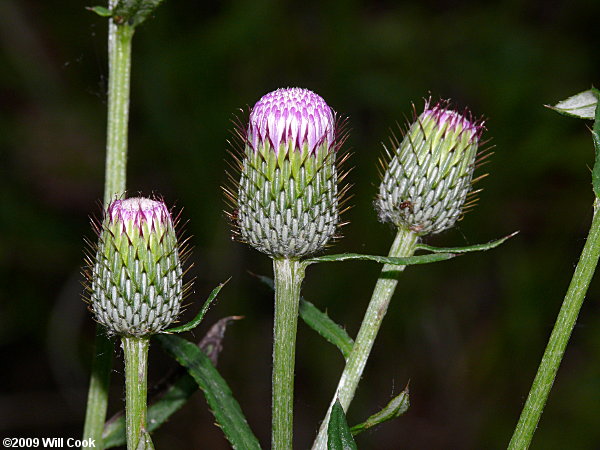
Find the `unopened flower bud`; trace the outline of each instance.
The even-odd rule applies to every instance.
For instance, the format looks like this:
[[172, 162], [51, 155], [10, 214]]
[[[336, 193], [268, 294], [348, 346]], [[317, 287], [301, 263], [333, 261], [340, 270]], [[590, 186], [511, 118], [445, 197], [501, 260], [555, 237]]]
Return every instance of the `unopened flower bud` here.
[[180, 309], [183, 291], [182, 280], [182, 270], [176, 234], [170, 213], [163, 202], [140, 197], [113, 201], [107, 209], [103, 222], [99, 229], [99, 240], [95, 254], [90, 261], [90, 272], [88, 276], [89, 301], [97, 321], [106, 327], [111, 334], [131, 336], [142, 336], [156, 333], [164, 329], [176, 319]]
[[468, 113], [462, 114], [446, 108], [446, 103], [442, 102], [430, 108], [427, 104], [425, 111], [418, 117], [405, 134], [401, 143], [395, 143], [395, 148], [387, 151], [391, 156], [384, 173], [376, 204], [381, 220], [409, 230], [419, 235], [439, 233], [453, 226], [462, 215], [466, 200], [471, 188], [476, 155], [481, 135], [484, 128], [482, 123], [473, 121]]
[[241, 173], [235, 201], [238, 216], [234, 218], [241, 240], [273, 258], [300, 258], [321, 250], [334, 235], [339, 218], [336, 155], [340, 143], [336, 138], [336, 127], [335, 114], [321, 97], [309, 90], [297, 88], [288, 88], [274, 91], [263, 96], [252, 108], [244, 138], [244, 147], [240, 169]]

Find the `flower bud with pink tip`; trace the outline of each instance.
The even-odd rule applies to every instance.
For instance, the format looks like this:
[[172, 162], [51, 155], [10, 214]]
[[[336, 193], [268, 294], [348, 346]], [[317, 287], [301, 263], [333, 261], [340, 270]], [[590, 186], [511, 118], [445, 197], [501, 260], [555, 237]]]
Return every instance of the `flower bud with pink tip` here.
[[473, 120], [469, 112], [460, 113], [448, 108], [448, 102], [440, 102], [432, 107], [427, 104], [423, 113], [416, 118], [400, 142], [392, 138], [392, 150], [385, 148], [389, 156], [389, 161], [384, 162], [384, 172], [376, 203], [380, 219], [411, 231], [419, 235], [439, 233], [453, 226], [472, 202], [467, 202], [472, 185], [478, 147], [484, 127], [482, 122]]
[[336, 155], [341, 143], [337, 134], [335, 113], [320, 96], [309, 90], [298, 88], [277, 89], [265, 95], [251, 109], [248, 126], [243, 132], [244, 147], [240, 160], [240, 176], [236, 194], [230, 193], [237, 213], [234, 218], [235, 226], [241, 239], [260, 251], [274, 258], [298, 259], [320, 251], [335, 234], [339, 219], [338, 169], [336, 165]]
[[163, 201], [139, 197], [113, 201], [106, 210], [104, 219], [99, 229], [99, 239], [95, 253], [88, 260], [88, 280], [89, 302], [97, 321], [106, 327], [111, 334], [139, 337], [159, 332], [172, 323], [179, 314], [184, 288], [182, 284], [182, 267], [174, 224], [169, 211]]

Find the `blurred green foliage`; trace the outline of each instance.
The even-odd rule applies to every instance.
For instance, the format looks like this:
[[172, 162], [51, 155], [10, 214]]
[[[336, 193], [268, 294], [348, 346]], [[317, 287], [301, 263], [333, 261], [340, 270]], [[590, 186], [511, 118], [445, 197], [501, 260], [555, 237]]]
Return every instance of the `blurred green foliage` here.
[[[371, 206], [378, 182], [376, 163], [390, 129], [423, 106], [423, 98], [452, 98], [457, 106], [486, 117], [490, 144], [496, 147], [479, 205], [455, 229], [427, 240], [434, 246], [477, 244], [521, 229], [521, 234], [493, 252], [467, 255], [445, 263], [409, 268], [404, 274], [348, 419], [352, 426], [383, 406], [411, 380], [411, 409], [399, 419], [356, 438], [360, 449], [502, 448], [508, 442], [572, 273], [591, 219], [592, 197], [589, 168], [593, 160], [592, 140], [584, 122], [562, 117], [544, 107], [598, 83], [600, 36], [597, 32], [598, 3], [579, 1], [457, 1], [391, 2], [327, 1], [279, 2], [270, 0], [203, 2], [166, 1], [134, 38], [129, 174], [129, 192], [159, 193], [183, 212], [187, 233], [192, 236], [195, 286], [187, 313], [191, 318], [213, 286], [233, 275], [206, 321], [235, 313], [247, 318], [229, 328], [219, 365], [263, 444], [269, 439], [272, 294], [247, 272], [271, 274], [269, 259], [231, 240], [219, 186], [223, 183], [232, 120], [265, 93], [281, 86], [301, 86], [314, 90], [350, 122], [352, 208], [345, 217], [344, 237], [331, 250], [385, 254], [393, 232], [378, 222]], [[0, 374], [0, 431], [3, 436], [80, 436], [94, 324], [79, 296], [83, 236], [93, 240], [87, 216], [100, 213], [103, 177], [106, 81], [106, 21], [85, 10], [86, 3], [24, 0], [0, 1], [0, 158], [0, 227], [0, 347], [5, 369]], [[532, 447], [540, 449], [592, 449], [600, 442], [600, 307], [600, 284], [593, 282]], [[301, 324], [297, 360], [296, 440], [299, 449], [308, 447], [333, 392], [343, 363], [336, 350]], [[350, 262], [309, 268], [303, 295], [355, 334], [378, 272], [377, 263]], [[199, 395], [153, 437], [158, 448], [227, 448]], [[156, 349], [151, 350], [150, 380], [158, 381], [173, 363]], [[122, 366], [116, 365], [111, 411], [122, 407]]]

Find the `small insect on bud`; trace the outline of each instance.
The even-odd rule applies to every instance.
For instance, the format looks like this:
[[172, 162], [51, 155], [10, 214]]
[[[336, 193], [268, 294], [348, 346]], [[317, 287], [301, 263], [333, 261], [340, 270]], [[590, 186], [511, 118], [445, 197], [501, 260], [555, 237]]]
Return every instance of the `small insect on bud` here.
[[483, 129], [483, 123], [473, 121], [468, 113], [461, 114], [446, 107], [448, 102], [441, 102], [431, 108], [427, 104], [424, 112], [412, 123], [400, 143], [393, 138], [393, 150], [386, 150], [391, 159], [383, 165], [385, 170], [376, 202], [380, 220], [409, 230], [419, 235], [439, 233], [453, 226], [461, 216], [466, 206], [465, 202], [471, 189], [477, 151]]
[[237, 186], [237, 196], [230, 194], [236, 211], [232, 219], [241, 239], [260, 251], [274, 258], [300, 258], [321, 250], [335, 234], [339, 219], [339, 199], [336, 154], [343, 139], [338, 139], [335, 114], [320, 96], [309, 90], [297, 88], [287, 88], [274, 91], [263, 96], [251, 110], [247, 127], [242, 133], [244, 149], [240, 159], [240, 177]]
[[89, 302], [97, 321], [106, 327], [111, 334], [140, 337], [161, 331], [175, 320], [180, 310], [184, 288], [182, 284], [182, 268], [176, 234], [170, 213], [163, 202], [140, 197], [113, 201], [106, 210], [104, 220], [99, 228], [99, 240], [95, 253], [89, 260], [88, 282]]

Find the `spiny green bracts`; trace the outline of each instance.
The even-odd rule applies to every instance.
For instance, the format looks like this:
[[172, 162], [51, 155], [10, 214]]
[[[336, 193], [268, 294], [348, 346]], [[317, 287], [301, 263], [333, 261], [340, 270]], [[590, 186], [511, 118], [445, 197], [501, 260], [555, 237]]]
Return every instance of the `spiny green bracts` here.
[[241, 240], [273, 258], [299, 259], [321, 250], [335, 234], [339, 219], [338, 169], [336, 165], [336, 154], [343, 140], [337, 136], [335, 114], [321, 97], [309, 90], [297, 88], [288, 88], [274, 91], [262, 97], [251, 110], [247, 129], [241, 133], [244, 146], [240, 164], [240, 178], [237, 184], [237, 196], [229, 194], [236, 210], [233, 221]]
[[471, 120], [469, 113], [462, 114], [446, 108], [448, 102], [441, 102], [431, 108], [427, 104], [425, 110], [414, 122], [405, 134], [401, 143], [392, 138], [393, 151], [386, 149], [389, 156], [389, 162], [383, 164], [385, 170], [376, 203], [381, 222], [389, 222], [422, 236], [441, 232], [453, 226], [470, 204], [464, 205], [472, 186], [476, 155], [481, 135], [484, 129], [483, 123]]
[[141, 337], [159, 332], [173, 322], [178, 316], [185, 288], [182, 284], [182, 267], [175, 229], [170, 213], [163, 202], [140, 197], [113, 201], [106, 210], [102, 225], [98, 227], [99, 241], [94, 255], [88, 257], [88, 280], [89, 302], [97, 321], [106, 327], [110, 334]]

